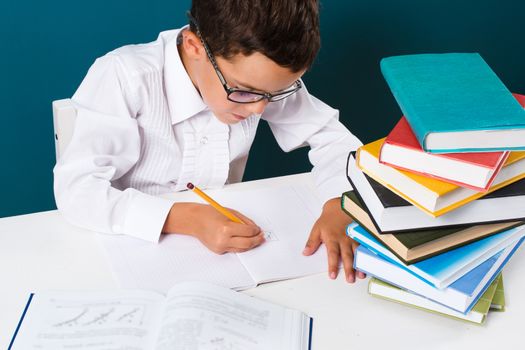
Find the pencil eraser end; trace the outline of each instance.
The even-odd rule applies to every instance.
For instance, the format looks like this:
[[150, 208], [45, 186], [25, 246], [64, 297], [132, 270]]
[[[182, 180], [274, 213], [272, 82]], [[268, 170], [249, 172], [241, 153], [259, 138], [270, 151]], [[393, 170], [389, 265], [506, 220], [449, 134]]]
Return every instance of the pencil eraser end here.
[[187, 183], [187, 188], [191, 190], [195, 187], [194, 186], [191, 182], [189, 183]]

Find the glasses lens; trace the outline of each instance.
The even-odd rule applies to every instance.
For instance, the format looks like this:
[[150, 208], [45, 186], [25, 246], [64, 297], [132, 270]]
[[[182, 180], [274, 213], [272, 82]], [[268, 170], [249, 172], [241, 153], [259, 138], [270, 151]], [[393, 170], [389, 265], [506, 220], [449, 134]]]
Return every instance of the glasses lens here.
[[228, 99], [234, 102], [243, 103], [251, 103], [259, 101], [265, 97], [263, 95], [251, 92], [243, 91], [234, 91], [228, 95]]

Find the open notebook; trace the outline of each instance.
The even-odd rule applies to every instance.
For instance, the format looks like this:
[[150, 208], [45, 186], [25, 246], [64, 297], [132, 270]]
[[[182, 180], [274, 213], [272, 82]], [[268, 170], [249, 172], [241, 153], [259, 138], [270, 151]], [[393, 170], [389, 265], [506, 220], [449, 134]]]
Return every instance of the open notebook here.
[[[182, 235], [164, 235], [159, 245], [124, 236], [99, 235], [100, 240], [106, 251], [113, 271], [121, 286], [127, 288], [153, 289], [164, 293], [177, 282], [191, 280], [211, 282], [225, 287], [240, 290], [253, 287], [260, 283], [299, 277], [326, 271], [327, 267], [326, 253], [323, 246], [313, 256], [305, 257], [302, 252], [312, 227], [321, 212], [321, 204], [315, 193], [306, 185], [294, 185], [251, 190], [239, 190], [230, 192], [218, 190], [206, 192], [224, 206], [236, 209], [256, 222], [266, 233], [267, 241], [262, 245], [245, 253], [218, 255], [210, 251], [195, 238]], [[200, 202], [196, 195], [192, 200]]]

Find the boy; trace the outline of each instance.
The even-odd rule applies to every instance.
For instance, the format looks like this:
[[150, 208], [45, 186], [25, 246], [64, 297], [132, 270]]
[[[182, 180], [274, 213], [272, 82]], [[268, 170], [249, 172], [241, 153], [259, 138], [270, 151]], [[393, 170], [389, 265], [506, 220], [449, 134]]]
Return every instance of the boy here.
[[177, 203], [154, 196], [163, 193], [183, 190], [189, 181], [203, 188], [241, 181], [248, 155], [260, 117], [268, 122], [281, 148], [287, 151], [309, 144], [314, 177], [324, 201], [323, 211], [312, 230], [303, 254], [312, 255], [323, 242], [328, 252], [330, 279], [337, 276], [339, 260], [342, 259], [347, 281], [354, 282], [353, 250], [358, 245], [344, 235], [349, 219], [340, 209], [339, 196], [348, 186], [345, 176], [345, 164], [347, 152], [361, 144], [338, 120], [338, 112], [308, 94], [300, 79], [313, 62], [320, 46], [318, 4], [316, 0], [194, 0], [189, 14], [190, 26], [161, 33], [156, 41], [148, 44], [124, 46], [96, 60], [72, 99], [78, 111], [74, 135], [71, 142], [55, 168], [55, 195], [58, 208], [68, 220], [77, 225], [101, 232], [130, 235], [155, 242], [161, 233], [191, 234], [216, 253], [245, 251], [264, 243], [264, 237], [259, 227], [248, 218], [236, 212], [248, 225], [233, 223], [207, 204]]

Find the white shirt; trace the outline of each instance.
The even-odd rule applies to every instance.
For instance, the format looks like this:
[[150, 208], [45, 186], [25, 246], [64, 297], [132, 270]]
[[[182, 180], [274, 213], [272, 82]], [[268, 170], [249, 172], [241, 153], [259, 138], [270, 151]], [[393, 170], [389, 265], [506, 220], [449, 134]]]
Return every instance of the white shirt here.
[[[158, 196], [164, 193], [183, 190], [189, 181], [205, 189], [241, 181], [260, 117], [254, 115], [239, 123], [230, 125], [221, 123], [206, 106], [184, 68], [177, 49], [178, 29], [160, 33], [157, 40], [148, 44], [124, 46], [96, 60], [72, 99], [77, 109], [77, 118], [72, 140], [54, 168], [54, 188], [57, 207], [66, 219], [76, 225], [99, 232], [129, 235], [153, 242], [157, 242], [173, 201]], [[269, 104], [261, 117], [268, 122], [280, 147], [287, 152], [305, 145], [310, 145], [309, 159], [314, 166], [312, 171], [323, 201], [339, 196], [350, 188], [345, 175], [346, 154], [362, 144], [338, 120], [338, 112], [309, 94], [304, 86], [300, 91], [284, 100]]]

